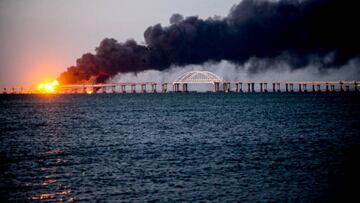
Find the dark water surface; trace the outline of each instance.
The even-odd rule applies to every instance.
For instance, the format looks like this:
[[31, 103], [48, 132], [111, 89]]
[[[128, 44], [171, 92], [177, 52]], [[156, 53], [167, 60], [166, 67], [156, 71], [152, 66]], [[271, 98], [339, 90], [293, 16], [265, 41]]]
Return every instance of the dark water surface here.
[[354, 198], [359, 187], [360, 135], [360, 94], [259, 94], [203, 94], [69, 95], [0, 95], [0, 180], [1, 202], [63, 201], [88, 202], [133, 202], [156, 201], [166, 202], [181, 201], [209, 201], [222, 202], [226, 201], [303, 202], [326, 202]]

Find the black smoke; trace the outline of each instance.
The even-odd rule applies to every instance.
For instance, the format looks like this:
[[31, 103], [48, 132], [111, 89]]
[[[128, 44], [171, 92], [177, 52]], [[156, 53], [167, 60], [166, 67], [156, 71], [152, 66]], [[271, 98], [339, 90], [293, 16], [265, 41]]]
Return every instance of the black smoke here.
[[[206, 19], [201, 19], [195, 16], [185, 18], [179, 14], [174, 14], [170, 19], [170, 25], [165, 27], [159, 24], [147, 28], [144, 33], [145, 45], [138, 44], [135, 40], [128, 40], [123, 43], [108, 38], [104, 39], [96, 49], [95, 54], [87, 53], [76, 61], [76, 66], [70, 67], [58, 79], [63, 83], [77, 83], [91, 80], [97, 82], [103, 82], [110, 77], [120, 72], [137, 72], [150, 69], [163, 70], [173, 65], [182, 66], [193, 64], [202, 64], [206, 62], [218, 62], [222, 60], [227, 60], [235, 64], [242, 64], [252, 58], [257, 58], [273, 60], [284, 60], [294, 69], [300, 68], [315, 62], [319, 68], [337, 67], [343, 65], [353, 58], [359, 56], [360, 50], [359, 41], [359, 25], [360, 13], [355, 1], [325, 0], [282, 0], [276, 1], [254, 0], [243, 0], [237, 5], [233, 6], [226, 17], [214, 17]], [[259, 71], [256, 65], [249, 70]]]

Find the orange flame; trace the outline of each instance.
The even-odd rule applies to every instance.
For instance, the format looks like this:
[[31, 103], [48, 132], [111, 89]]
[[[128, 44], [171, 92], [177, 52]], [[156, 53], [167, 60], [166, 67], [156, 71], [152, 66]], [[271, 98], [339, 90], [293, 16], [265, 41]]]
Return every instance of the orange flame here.
[[59, 85], [59, 82], [57, 80], [53, 80], [53, 81], [46, 83], [42, 83], [38, 85], [38, 91], [41, 93], [55, 93], [58, 85]]

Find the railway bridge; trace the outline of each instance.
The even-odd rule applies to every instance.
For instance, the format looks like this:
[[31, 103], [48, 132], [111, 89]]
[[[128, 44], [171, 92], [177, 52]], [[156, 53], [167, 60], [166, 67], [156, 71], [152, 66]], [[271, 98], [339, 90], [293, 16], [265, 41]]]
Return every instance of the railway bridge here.
[[[55, 93], [62, 94], [83, 94], [106, 93], [156, 93], [179, 92], [189, 92], [188, 84], [208, 84], [212, 85], [212, 92], [236, 92], [240, 93], [269, 92], [345, 92], [359, 92], [360, 88], [360, 81], [289, 81], [228, 81], [213, 73], [208, 71], [190, 71], [180, 76], [173, 82], [133, 82], [121, 83], [85, 84], [75, 84], [59, 85], [56, 89]], [[24, 89], [23, 87], [18, 88], [3, 88], [2, 94], [26, 94], [41, 93], [35, 88]], [[169, 86], [172, 87], [172, 91], [167, 90]]]

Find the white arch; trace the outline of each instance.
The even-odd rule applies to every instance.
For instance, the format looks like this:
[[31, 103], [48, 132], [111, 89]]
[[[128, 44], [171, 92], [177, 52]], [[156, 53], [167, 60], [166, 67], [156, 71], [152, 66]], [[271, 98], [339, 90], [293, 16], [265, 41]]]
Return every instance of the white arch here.
[[213, 84], [218, 83], [222, 83], [223, 81], [223, 79], [219, 76], [211, 72], [207, 71], [191, 71], [182, 75], [176, 80], [172, 83], [175, 84], [182, 84], [186, 83], [186, 84], [190, 83], [195, 84], [206, 84], [210, 83]]

